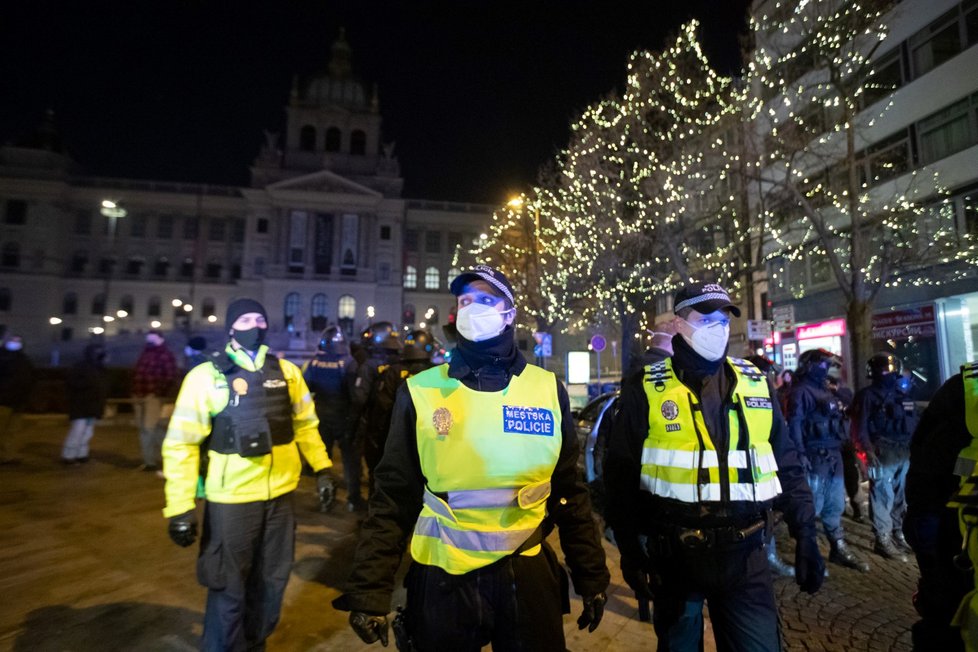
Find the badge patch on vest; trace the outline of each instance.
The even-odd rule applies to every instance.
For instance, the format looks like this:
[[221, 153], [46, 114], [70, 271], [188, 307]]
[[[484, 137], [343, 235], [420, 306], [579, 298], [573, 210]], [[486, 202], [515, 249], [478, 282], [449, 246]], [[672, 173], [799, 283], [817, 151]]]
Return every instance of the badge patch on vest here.
[[243, 378], [238, 377], [232, 380], [232, 388], [237, 395], [245, 395], [248, 389], [248, 385], [247, 381]]
[[548, 409], [536, 407], [528, 407], [503, 405], [503, 431], [507, 433], [553, 436], [555, 423], [552, 411]]
[[768, 409], [772, 409], [772, 403], [769, 398], [761, 397], [746, 397], [744, 400], [744, 404], [746, 408]]
[[448, 435], [453, 423], [452, 413], [446, 407], [440, 407], [434, 411], [432, 418], [432, 422], [437, 434], [438, 439], [443, 439]]
[[673, 420], [677, 418], [679, 414], [679, 407], [673, 400], [666, 400], [661, 407], [661, 413], [664, 418], [668, 420]]
[[277, 388], [286, 387], [287, 385], [286, 381], [282, 379], [268, 379], [263, 382], [263, 387], [268, 388]]
[[665, 425], [665, 432], [676, 432], [681, 430], [681, 425], [677, 423], [670, 423]]

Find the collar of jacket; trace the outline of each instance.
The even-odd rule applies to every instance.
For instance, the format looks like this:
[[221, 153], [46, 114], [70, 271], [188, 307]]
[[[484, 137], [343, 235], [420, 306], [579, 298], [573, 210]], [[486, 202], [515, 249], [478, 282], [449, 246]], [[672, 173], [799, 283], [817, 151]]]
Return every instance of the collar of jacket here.
[[254, 372], [262, 368], [268, 348], [266, 345], [261, 345], [253, 360], [244, 349], [234, 349], [229, 341], [225, 350], [230, 360], [243, 369]]
[[452, 357], [449, 364], [449, 376], [459, 380], [490, 367], [519, 376], [526, 366], [526, 360], [518, 351], [516, 346], [514, 329], [510, 325], [501, 334], [491, 339], [480, 342], [472, 342], [459, 335], [457, 339], [455, 353]]
[[700, 387], [706, 377], [715, 375], [724, 363], [727, 357], [722, 357], [718, 360], [712, 361], [704, 358], [694, 351], [682, 336], [677, 334], [673, 338], [673, 367], [682, 380], [692, 382]]

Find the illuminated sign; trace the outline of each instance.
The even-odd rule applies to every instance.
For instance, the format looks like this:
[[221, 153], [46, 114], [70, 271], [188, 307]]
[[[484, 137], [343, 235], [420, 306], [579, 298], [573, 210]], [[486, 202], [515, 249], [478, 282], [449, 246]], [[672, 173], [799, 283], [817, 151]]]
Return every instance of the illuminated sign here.
[[845, 319], [840, 318], [799, 327], [796, 331], [796, 339], [801, 340], [825, 337], [844, 336], [846, 332]]

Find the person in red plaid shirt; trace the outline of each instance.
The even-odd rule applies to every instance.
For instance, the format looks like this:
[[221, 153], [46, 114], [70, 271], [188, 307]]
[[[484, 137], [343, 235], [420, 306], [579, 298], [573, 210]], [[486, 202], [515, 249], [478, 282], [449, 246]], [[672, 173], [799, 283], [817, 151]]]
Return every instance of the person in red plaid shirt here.
[[174, 385], [178, 372], [175, 358], [165, 345], [165, 340], [161, 332], [153, 330], [146, 334], [146, 346], [136, 362], [132, 383], [132, 396], [138, 400], [135, 404], [136, 419], [140, 434], [140, 443], [143, 460], [143, 464], [140, 468], [147, 471], [158, 471], [162, 463], [161, 452], [163, 433], [159, 426], [161, 410], [164, 400]]

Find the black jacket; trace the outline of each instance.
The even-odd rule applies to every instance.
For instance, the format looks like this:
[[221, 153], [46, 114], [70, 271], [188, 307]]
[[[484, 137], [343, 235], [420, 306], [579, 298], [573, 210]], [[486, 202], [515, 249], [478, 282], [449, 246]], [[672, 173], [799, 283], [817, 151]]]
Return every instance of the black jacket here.
[[26, 406], [31, 393], [34, 377], [34, 367], [27, 355], [22, 351], [12, 351], [0, 346], [0, 406], [10, 407], [17, 411], [21, 410]]
[[[707, 503], [700, 507], [652, 495], [640, 489], [642, 448], [649, 431], [649, 405], [643, 386], [643, 373], [638, 373], [627, 379], [623, 386], [605, 464], [604, 480], [607, 491], [607, 517], [623, 555], [642, 555], [637, 537], [650, 531], [655, 523], [683, 525], [719, 526], [740, 521], [740, 517], [758, 514], [758, 504], [737, 501], [727, 504]], [[727, 364], [709, 363], [693, 353], [678, 336], [674, 341], [673, 365], [678, 378], [699, 398], [711, 439], [718, 451], [725, 451], [730, 443], [724, 416], [732, 406], [731, 393], [735, 380], [734, 372]], [[782, 493], [773, 503], [773, 508], [783, 511], [791, 533], [796, 539], [815, 536], [814, 511], [812, 497], [797, 449], [787, 435], [785, 423], [776, 401], [772, 401], [773, 421], [769, 439], [777, 464]]]
[[67, 392], [68, 413], [69, 419], [86, 419], [91, 418], [98, 419], [102, 418], [108, 394], [108, 374], [99, 358], [102, 348], [93, 348], [89, 345], [85, 351], [83, 360], [74, 365], [68, 372], [65, 383]]
[[855, 395], [852, 412], [853, 420], [853, 437], [860, 449], [871, 451], [883, 441], [908, 445], [917, 423], [917, 415], [912, 401], [896, 388], [886, 388], [875, 382], [870, 386], [862, 389]]
[[807, 454], [819, 449], [840, 450], [842, 445], [851, 438], [846, 407], [842, 399], [822, 383], [814, 382], [806, 376], [799, 376], [792, 385], [787, 398], [787, 421], [791, 438], [799, 450]]
[[[384, 455], [375, 471], [375, 490], [370, 499], [369, 517], [363, 523], [354, 559], [354, 566], [344, 594], [332, 602], [337, 609], [382, 614], [390, 612], [395, 575], [408, 540], [420, 512], [426, 480], [422, 475], [416, 440], [416, 412], [405, 384], [398, 391]], [[579, 448], [566, 391], [557, 379], [562, 425], [562, 443], [558, 461], [552, 476], [552, 492], [547, 504], [548, 523], [559, 528], [560, 541], [575, 589], [580, 595], [592, 595], [605, 590], [610, 580], [603, 549], [592, 518], [589, 494], [577, 468]], [[520, 375], [528, 364], [516, 350], [511, 328], [501, 335], [475, 346], [460, 339], [449, 365], [449, 375], [476, 391], [498, 391], [506, 387], [513, 375]]]

